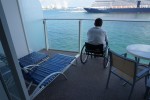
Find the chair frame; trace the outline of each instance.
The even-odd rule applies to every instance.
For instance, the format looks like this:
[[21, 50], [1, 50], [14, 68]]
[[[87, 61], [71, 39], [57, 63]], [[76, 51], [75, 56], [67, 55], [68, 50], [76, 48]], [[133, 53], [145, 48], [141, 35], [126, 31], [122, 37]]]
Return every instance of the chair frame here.
[[[146, 100], [150, 100], [150, 75], [149, 73], [146, 77], [146, 90], [144, 95], [144, 99]], [[149, 66], [150, 68], [150, 63]]]
[[[131, 89], [129, 94], [128, 99], [129, 100], [131, 99], [131, 96], [133, 92], [133, 90], [135, 86], [135, 84], [136, 82], [144, 77], [145, 77], [145, 84], [146, 82], [146, 77], [145, 73], [148, 74], [148, 73], [150, 69], [150, 68], [146, 67], [148, 68], [144, 68], [146, 69], [142, 71], [138, 74], [137, 73], [137, 68], [139, 64], [137, 64], [139, 63], [131, 59], [127, 58], [126, 59], [126, 54], [123, 56], [120, 55], [116, 53], [111, 50], [109, 50], [110, 62], [110, 66], [108, 78], [107, 81], [106, 88], [107, 90], [110, 79], [111, 73], [112, 73], [117, 76], [121, 79], [123, 80], [130, 85], [131, 85]], [[118, 57], [120, 58], [134, 63], [134, 74], [132, 83], [123, 78], [116, 73], [112, 70], [112, 67], [115, 67], [113, 66], [112, 65], [113, 61], [112, 60], [112, 56], [113, 54]], [[140, 63], [140, 66], [147, 67], [145, 65], [141, 65]]]
[[[31, 94], [30, 95], [31, 99], [33, 99], [44, 89], [52, 82], [60, 75], [63, 75], [65, 79], [67, 79], [66, 75], [64, 73], [70, 66], [74, 64], [74, 63], [77, 59], [77, 56], [74, 57], [74, 58], [69, 64], [59, 71], [55, 71], [50, 73], [48, 76], [44, 77], [45, 78], [41, 81], [39, 82], [41, 83], [35, 84], [31, 79], [30, 81], [26, 80], [27, 85], [28, 83], [27, 89], [28, 87], [28, 92], [30, 90], [31, 86], [35, 86], [35, 88]], [[35, 69], [33, 68], [40, 67], [42, 66], [40, 64], [46, 63], [50, 61], [48, 60], [52, 60], [50, 59], [54, 57], [47, 57], [43, 59], [38, 62], [38, 63], [26, 66], [23, 66], [22, 69], [24, 73], [28, 73], [33, 72], [31, 71]], [[49, 79], [50, 78], [53, 77], [48, 83], [48, 84], [43, 85], [45, 81]], [[62, 54], [60, 55], [64, 55], [64, 56], [66, 55]]]
[[81, 50], [80, 59], [81, 63], [84, 64], [88, 61], [89, 56], [91, 56], [91, 58], [94, 57], [103, 57], [104, 58], [103, 62], [103, 66], [105, 69], [108, 65], [109, 60], [108, 53], [108, 48], [109, 50], [108, 44], [105, 48], [104, 50], [103, 48], [103, 44], [95, 45], [90, 44], [86, 42], [85, 43], [82, 48]]

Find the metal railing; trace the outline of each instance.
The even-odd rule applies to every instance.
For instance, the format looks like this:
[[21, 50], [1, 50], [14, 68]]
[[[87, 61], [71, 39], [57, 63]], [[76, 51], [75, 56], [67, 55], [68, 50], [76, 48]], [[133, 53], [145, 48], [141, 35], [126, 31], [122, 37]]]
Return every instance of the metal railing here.
[[[49, 47], [48, 34], [47, 25], [47, 21], [51, 21], [49, 20], [53, 21], [57, 20], [56, 21], [64, 20], [73, 21], [73, 20], [78, 21], [78, 27], [79, 25], [77, 32], [78, 30], [78, 53], [80, 53], [81, 47], [81, 40], [82, 26], [82, 21], [93, 21], [96, 19], [45, 19], [43, 20], [44, 26], [45, 38], [45, 42], [46, 50], [51, 49]], [[145, 23], [150, 22], [150, 19], [149, 21], [147, 20], [105, 20], [103, 21], [110, 22], [110, 21], [117, 22], [134, 22], [132, 23], [137, 22], [144, 22]]]
[[48, 36], [47, 27], [46, 21], [49, 20], [77, 20], [79, 24], [77, 25], [79, 25], [78, 36], [78, 51], [80, 54], [81, 46], [81, 25], [82, 27], [81, 23], [82, 25], [82, 20], [94, 20], [92, 19], [44, 19], [43, 22], [44, 26], [45, 38], [45, 42], [46, 50], [50, 49], [49, 48]]

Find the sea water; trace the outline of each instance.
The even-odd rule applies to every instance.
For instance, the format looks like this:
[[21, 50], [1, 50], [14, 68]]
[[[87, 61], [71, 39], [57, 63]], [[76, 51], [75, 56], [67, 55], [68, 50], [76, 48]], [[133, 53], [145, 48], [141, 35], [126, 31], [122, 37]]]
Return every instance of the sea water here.
[[[150, 46], [150, 13], [111, 13], [113, 14], [109, 13], [104, 14], [100, 13], [88, 13], [84, 11], [72, 10], [44, 10], [43, 13], [44, 14], [44, 18], [49, 19], [93, 19], [93, 20], [82, 20], [81, 25], [81, 47], [82, 47], [87, 37], [87, 30], [94, 26], [94, 20], [94, 19], [99, 18], [101, 18], [104, 20], [102, 28], [106, 31], [108, 36], [109, 42], [109, 47], [113, 50], [121, 54], [126, 52], [126, 49], [127, 45], [132, 44], [149, 44]], [[79, 36], [79, 20], [48, 20], [47, 23], [47, 29], [49, 41], [49, 44], [50, 48], [54, 49], [72, 51], [78, 51], [79, 49], [79, 42], [78, 44]], [[126, 21], [113, 21], [115, 20], [128, 20]], [[143, 22], [138, 22], [138, 21], [142, 21]]]

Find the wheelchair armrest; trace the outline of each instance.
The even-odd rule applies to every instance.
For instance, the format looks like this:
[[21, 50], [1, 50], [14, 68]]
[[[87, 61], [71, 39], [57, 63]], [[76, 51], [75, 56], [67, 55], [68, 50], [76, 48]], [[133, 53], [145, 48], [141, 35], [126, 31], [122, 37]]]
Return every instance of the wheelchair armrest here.
[[107, 44], [103, 51], [109, 50], [109, 46]]

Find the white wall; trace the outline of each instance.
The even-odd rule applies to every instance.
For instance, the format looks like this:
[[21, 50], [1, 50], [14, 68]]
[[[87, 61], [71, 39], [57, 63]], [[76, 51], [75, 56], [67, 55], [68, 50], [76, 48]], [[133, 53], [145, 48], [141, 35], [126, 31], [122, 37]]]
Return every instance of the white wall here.
[[24, 36], [23, 32], [24, 33], [22, 25], [21, 18], [20, 16], [18, 7], [17, 2], [16, 0], [1, 0], [5, 15], [8, 25], [10, 32], [13, 42], [18, 59], [19, 58], [27, 54], [28, 54], [27, 46], [25, 40]]
[[27, 35], [27, 39], [29, 46], [29, 48], [31, 52], [34, 51], [38, 51], [44, 48], [45, 48], [44, 35], [43, 17], [43, 13], [40, 2], [38, 1], [40, 0], [19, 0], [20, 10], [21, 8], [21, 14], [23, 21], [23, 23], [26, 35]]
[[[16, 52], [18, 58], [23, 57], [23, 56], [28, 54], [28, 50], [27, 45], [25, 40], [24, 31], [26, 34], [29, 47], [29, 49], [31, 52], [34, 51], [38, 51], [44, 48], [45, 47], [44, 36], [43, 16], [43, 14], [40, 3], [38, 0], [18, 0], [19, 6], [17, 4], [17, 0], [2, 0], [2, 2], [5, 14], [10, 30], [11, 35]], [[19, 10], [20, 8], [20, 12]], [[22, 22], [23, 20], [23, 24]]]

